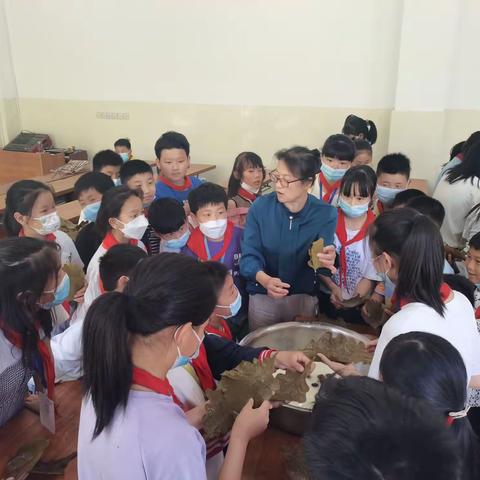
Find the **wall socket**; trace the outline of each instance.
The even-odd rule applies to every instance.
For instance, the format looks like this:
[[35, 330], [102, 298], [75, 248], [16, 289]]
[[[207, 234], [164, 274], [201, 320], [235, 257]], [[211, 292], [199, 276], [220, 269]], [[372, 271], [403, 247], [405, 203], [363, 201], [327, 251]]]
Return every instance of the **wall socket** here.
[[129, 120], [129, 113], [127, 112], [97, 112], [96, 114], [96, 118], [98, 119], [107, 120]]

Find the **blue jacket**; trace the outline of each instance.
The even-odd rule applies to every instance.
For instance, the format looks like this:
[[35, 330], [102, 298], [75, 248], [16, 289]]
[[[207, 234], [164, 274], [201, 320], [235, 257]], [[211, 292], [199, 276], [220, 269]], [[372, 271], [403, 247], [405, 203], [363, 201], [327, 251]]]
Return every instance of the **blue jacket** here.
[[156, 187], [156, 199], [163, 198], [173, 198], [182, 203], [188, 199], [189, 192], [199, 186], [203, 182], [199, 178], [195, 176], [191, 176], [192, 187], [188, 190], [178, 191], [173, 189], [167, 185], [157, 180]]
[[[289, 294], [315, 294], [315, 271], [307, 265], [309, 258], [308, 251], [314, 241], [323, 237], [325, 245], [333, 245], [337, 219], [337, 209], [309, 194], [306, 204], [300, 212], [292, 213], [282, 204], [277, 199], [276, 192], [267, 195], [259, 197], [250, 208], [246, 223], [242, 244], [242, 257], [240, 263], [240, 272], [247, 280], [247, 291], [252, 294], [259, 293], [265, 294], [266, 290], [255, 280], [256, 275], [260, 270], [271, 276], [276, 277], [291, 285]], [[325, 273], [322, 269], [319, 273]]]

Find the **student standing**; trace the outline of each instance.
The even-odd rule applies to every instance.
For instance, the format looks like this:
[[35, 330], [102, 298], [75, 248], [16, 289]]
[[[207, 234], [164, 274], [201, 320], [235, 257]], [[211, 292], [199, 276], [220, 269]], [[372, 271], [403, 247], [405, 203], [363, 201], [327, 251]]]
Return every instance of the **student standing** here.
[[372, 149], [371, 145], [367, 140], [361, 139], [354, 140], [355, 148], [355, 156], [351, 166], [367, 165], [371, 165], [372, 161]]
[[116, 186], [120, 185], [120, 169], [123, 164], [123, 161], [119, 154], [111, 150], [102, 150], [97, 153], [93, 158], [92, 163], [93, 171], [97, 171], [105, 174], [111, 177], [115, 185]]
[[132, 149], [130, 140], [126, 138], [121, 138], [117, 140], [116, 140], [114, 144], [114, 146], [115, 152], [119, 154], [123, 161], [124, 162], [126, 162], [133, 159]]
[[370, 120], [366, 120], [352, 114], [350, 114], [345, 120], [344, 125], [342, 129], [342, 133], [347, 136], [353, 140], [361, 139], [367, 141], [371, 146], [375, 143], [377, 139], [377, 130], [376, 126], [374, 122]]

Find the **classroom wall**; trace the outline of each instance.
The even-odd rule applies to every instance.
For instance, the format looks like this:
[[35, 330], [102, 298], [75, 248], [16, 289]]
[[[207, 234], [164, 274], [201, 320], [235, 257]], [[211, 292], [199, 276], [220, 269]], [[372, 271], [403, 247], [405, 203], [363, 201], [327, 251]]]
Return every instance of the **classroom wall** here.
[[[450, 144], [460, 140], [480, 125], [480, 98], [476, 93], [479, 77], [474, 21], [480, 13], [476, 0], [374, 0], [329, 2], [325, 0], [248, 0], [241, 2], [218, 0], [191, 1], [187, 0], [101, 0], [5, 0], [11, 50], [18, 91], [22, 128], [52, 134], [58, 146], [76, 145], [92, 152], [110, 146], [117, 137], [130, 136], [137, 157], [152, 159], [154, 141], [164, 130], [175, 129], [184, 132], [191, 141], [193, 161], [219, 165], [210, 179], [225, 180], [236, 153], [246, 149], [258, 151], [269, 165], [276, 149], [298, 143], [318, 148], [329, 134], [339, 132], [346, 114], [353, 113], [373, 119], [379, 127], [379, 140], [374, 149], [377, 159], [389, 149], [406, 151], [414, 160], [414, 174], [432, 180], [435, 172], [445, 160]], [[106, 120], [97, 118], [97, 112], [128, 113], [128, 120]]]

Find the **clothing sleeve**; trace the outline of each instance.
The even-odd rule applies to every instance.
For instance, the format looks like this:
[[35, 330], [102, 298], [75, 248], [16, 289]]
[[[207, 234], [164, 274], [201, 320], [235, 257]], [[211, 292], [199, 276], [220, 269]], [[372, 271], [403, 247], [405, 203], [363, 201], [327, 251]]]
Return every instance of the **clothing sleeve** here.
[[[335, 234], [338, 216], [337, 209], [333, 207], [329, 207], [330, 215], [326, 221], [320, 234], [319, 237], [323, 238], [325, 246], [333, 245], [336, 250], [335, 239]], [[317, 270], [318, 274], [328, 277], [331, 277], [332, 275], [331, 271], [327, 268], [322, 268]], [[335, 267], [338, 268], [339, 266], [339, 257], [337, 253], [335, 261]]]
[[365, 278], [374, 281], [380, 281], [381, 279], [377, 274], [377, 272], [373, 262], [373, 260], [369, 245], [369, 239], [367, 236], [364, 243], [364, 249], [363, 253], [365, 258], [364, 261], [364, 267], [363, 278]]
[[242, 276], [251, 281], [255, 281], [257, 273], [265, 268], [265, 259], [263, 253], [263, 247], [261, 241], [261, 232], [259, 220], [257, 217], [257, 212], [256, 203], [255, 201], [248, 213], [245, 227], [241, 244], [241, 248], [242, 256], [240, 262], [240, 272]]
[[67, 260], [63, 263], [70, 263], [75, 264], [83, 268], [84, 266], [79, 254], [73, 241], [68, 235], [63, 232], [57, 232], [57, 242], [60, 246], [62, 251], [62, 256]]
[[370, 368], [368, 374], [369, 377], [379, 380], [380, 374], [380, 364], [381, 360], [384, 350], [390, 341], [395, 337], [401, 333], [400, 331], [396, 332], [392, 320], [402, 312], [399, 312], [391, 317], [384, 326], [380, 335], [374, 354]]
[[470, 240], [476, 233], [480, 232], [480, 220], [477, 218], [480, 214], [480, 210], [475, 210], [467, 216], [465, 223], [462, 235], [463, 239], [467, 242], [471, 241]]
[[50, 343], [54, 359], [55, 367], [55, 378], [56, 382], [74, 380], [79, 378], [83, 375], [82, 360], [82, 342], [83, 322], [77, 322], [70, 326], [63, 332], [51, 338]]

